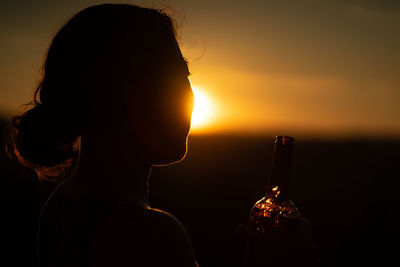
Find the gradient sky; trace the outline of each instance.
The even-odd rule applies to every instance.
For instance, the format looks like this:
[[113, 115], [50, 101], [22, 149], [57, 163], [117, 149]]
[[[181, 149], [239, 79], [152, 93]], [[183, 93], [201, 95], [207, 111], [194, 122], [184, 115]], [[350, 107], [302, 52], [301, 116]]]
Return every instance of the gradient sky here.
[[[302, 1], [268, 0], [212, 1], [172, 1], [122, 1], [128, 3], [158, 7], [169, 6], [180, 27], [181, 47], [190, 64], [192, 85], [208, 96], [213, 106], [214, 115], [208, 127], [197, 132], [226, 132], [298, 134], [340, 136], [347, 135], [400, 137], [400, 1], [329, 1]], [[79, 0], [57, 1], [1, 0], [0, 8], [0, 111], [15, 112], [16, 108], [31, 99], [35, 85], [38, 80], [43, 57], [53, 35], [68, 18], [85, 7], [104, 2]]]

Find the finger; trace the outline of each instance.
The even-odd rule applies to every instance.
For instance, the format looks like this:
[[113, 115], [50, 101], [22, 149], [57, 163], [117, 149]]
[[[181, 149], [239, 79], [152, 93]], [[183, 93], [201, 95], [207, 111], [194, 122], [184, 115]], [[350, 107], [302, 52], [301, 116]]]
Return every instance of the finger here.
[[259, 234], [256, 231], [252, 229], [248, 226], [247, 225], [239, 224], [236, 229], [236, 232], [237, 234], [240, 238], [245, 240], [252, 239], [257, 238], [255, 237]]
[[299, 227], [304, 228], [302, 229], [306, 229], [310, 231], [311, 231], [312, 225], [311, 221], [308, 219], [303, 217], [299, 219]]
[[250, 241], [252, 243], [268, 243], [272, 242], [276, 239], [278, 239], [282, 238], [282, 235], [271, 229], [268, 231], [263, 232], [259, 231], [258, 231], [252, 227], [247, 225], [239, 224], [236, 229], [236, 232], [238, 236], [242, 239], [246, 241]]
[[247, 230], [247, 226], [242, 224], [238, 224], [236, 228], [236, 234], [240, 237], [242, 238], [246, 236]]
[[312, 225], [311, 221], [305, 218], [302, 218], [298, 221], [300, 221], [299, 225], [297, 229], [297, 234], [302, 237], [304, 238], [311, 239], [312, 233]]

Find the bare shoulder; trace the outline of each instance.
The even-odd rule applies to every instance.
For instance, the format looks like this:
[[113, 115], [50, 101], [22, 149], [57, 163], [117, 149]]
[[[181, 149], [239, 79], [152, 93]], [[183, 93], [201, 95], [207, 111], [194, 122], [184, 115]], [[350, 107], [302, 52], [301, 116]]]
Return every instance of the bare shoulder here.
[[135, 207], [119, 207], [108, 214], [103, 218], [99, 224], [95, 227], [91, 244], [91, 251], [89, 259], [93, 266], [125, 266], [130, 264], [140, 266], [197, 266], [190, 241], [183, 226], [178, 219], [166, 212], [155, 209], [143, 209]]
[[156, 231], [168, 232], [170, 236], [171, 233], [175, 235], [175, 234], [179, 236], [184, 237], [188, 240], [187, 235], [185, 229], [183, 225], [176, 217], [171, 214], [161, 210], [155, 209], [147, 209], [145, 212], [145, 220], [151, 224], [154, 224], [158, 230]]

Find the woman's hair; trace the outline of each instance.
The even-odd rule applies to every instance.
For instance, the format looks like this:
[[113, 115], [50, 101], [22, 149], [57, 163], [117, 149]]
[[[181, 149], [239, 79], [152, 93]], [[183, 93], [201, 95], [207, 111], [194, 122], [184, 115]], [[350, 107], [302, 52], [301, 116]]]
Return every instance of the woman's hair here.
[[30, 109], [21, 115], [13, 118], [7, 150], [9, 155], [17, 158], [22, 164], [35, 170], [40, 179], [58, 181], [69, 175], [79, 155], [79, 138], [83, 131], [99, 116], [97, 111], [118, 107], [117, 103], [127, 95], [129, 90], [135, 90], [140, 84], [149, 83], [155, 74], [163, 68], [166, 49], [176, 44], [175, 29], [172, 19], [162, 11], [125, 4], [104, 4], [86, 8], [71, 18], [55, 35], [49, 47], [42, 71], [42, 78], [35, 92], [33, 101], [29, 103]]

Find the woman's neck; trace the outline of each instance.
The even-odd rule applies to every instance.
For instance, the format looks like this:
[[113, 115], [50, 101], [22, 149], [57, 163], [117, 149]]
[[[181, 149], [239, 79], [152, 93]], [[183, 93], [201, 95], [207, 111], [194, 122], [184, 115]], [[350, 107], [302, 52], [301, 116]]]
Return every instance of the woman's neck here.
[[113, 198], [118, 202], [146, 207], [148, 206], [148, 179], [151, 169], [151, 162], [146, 157], [138, 148], [131, 145], [121, 144], [118, 140], [114, 140], [110, 138], [102, 138], [91, 136], [82, 136], [81, 143], [81, 151], [78, 166], [73, 176], [74, 183], [93, 192]]

